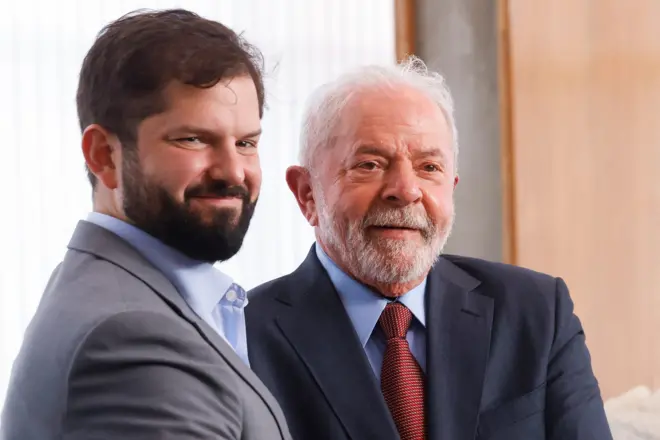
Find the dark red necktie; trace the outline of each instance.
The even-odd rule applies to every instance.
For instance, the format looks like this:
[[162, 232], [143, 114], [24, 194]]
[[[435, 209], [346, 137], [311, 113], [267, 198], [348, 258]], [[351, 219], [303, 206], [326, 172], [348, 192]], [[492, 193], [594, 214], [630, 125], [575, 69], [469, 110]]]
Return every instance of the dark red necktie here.
[[412, 353], [406, 339], [406, 335], [412, 320], [412, 314], [410, 310], [400, 303], [389, 303], [379, 318], [379, 323], [385, 334], [387, 341], [383, 362], [381, 376], [381, 388], [386, 402], [402, 440], [425, 440], [425, 397], [424, 374]]

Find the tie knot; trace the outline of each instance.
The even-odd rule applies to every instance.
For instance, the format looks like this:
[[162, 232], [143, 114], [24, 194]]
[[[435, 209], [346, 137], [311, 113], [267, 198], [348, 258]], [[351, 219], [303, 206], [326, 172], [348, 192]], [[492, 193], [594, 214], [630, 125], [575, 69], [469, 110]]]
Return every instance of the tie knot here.
[[405, 338], [412, 320], [412, 312], [406, 307], [398, 302], [388, 303], [380, 317], [379, 323], [385, 334], [387, 339], [400, 338]]

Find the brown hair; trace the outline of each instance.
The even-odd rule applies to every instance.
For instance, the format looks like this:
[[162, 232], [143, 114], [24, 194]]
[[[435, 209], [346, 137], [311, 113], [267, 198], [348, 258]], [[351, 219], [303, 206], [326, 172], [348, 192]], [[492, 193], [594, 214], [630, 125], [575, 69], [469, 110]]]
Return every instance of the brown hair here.
[[[136, 139], [137, 126], [143, 119], [166, 110], [166, 103], [162, 95], [163, 90], [172, 80], [202, 88], [212, 87], [221, 80], [248, 74], [254, 82], [258, 95], [260, 118], [264, 108], [263, 59], [258, 49], [247, 42], [244, 38], [220, 23], [203, 18], [196, 14], [182, 9], [160, 11], [134, 11], [105, 26], [101, 31], [85, 58], [81, 69], [77, 94], [77, 108], [81, 131], [91, 124], [99, 124], [117, 136], [125, 147], [134, 147]], [[93, 188], [96, 184], [96, 177], [87, 169], [88, 176]]]

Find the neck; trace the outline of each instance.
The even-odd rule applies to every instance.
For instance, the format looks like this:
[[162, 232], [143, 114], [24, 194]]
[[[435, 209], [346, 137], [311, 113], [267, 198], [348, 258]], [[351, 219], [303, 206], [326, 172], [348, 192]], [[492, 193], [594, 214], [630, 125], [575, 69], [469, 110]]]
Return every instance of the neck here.
[[105, 188], [97, 188], [94, 190], [93, 203], [93, 211], [117, 218], [124, 221], [128, 221], [122, 210], [118, 209], [118, 205], [114, 199], [112, 193]]
[[382, 283], [369, 283], [369, 282], [357, 279], [364, 284], [369, 286], [383, 296], [389, 298], [397, 298], [405, 294], [413, 289], [419, 285], [424, 281], [425, 277], [409, 282], [403, 283], [390, 283], [386, 284]]

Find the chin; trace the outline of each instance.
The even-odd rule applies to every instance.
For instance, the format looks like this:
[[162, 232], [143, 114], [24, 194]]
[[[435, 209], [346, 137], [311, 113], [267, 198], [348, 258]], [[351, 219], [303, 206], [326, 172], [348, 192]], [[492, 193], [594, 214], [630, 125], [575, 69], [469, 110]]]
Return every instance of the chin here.
[[408, 259], [413, 259], [420, 250], [421, 245], [423, 244], [416, 241], [395, 239], [382, 239], [374, 243], [374, 247], [382, 256], [387, 258]]
[[198, 215], [199, 220], [204, 224], [210, 226], [222, 219], [222, 223], [230, 225], [233, 227], [237, 225], [241, 216], [241, 210], [233, 208], [209, 208], [201, 211]]

